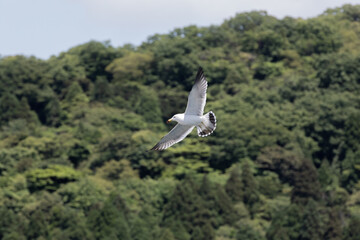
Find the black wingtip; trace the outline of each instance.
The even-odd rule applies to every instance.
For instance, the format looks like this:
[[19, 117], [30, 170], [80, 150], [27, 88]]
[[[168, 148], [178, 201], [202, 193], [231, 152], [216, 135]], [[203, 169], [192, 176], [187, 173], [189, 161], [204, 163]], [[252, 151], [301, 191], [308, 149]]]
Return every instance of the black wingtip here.
[[159, 144], [157, 144], [148, 151], [160, 151], [159, 146]]
[[201, 66], [199, 66], [198, 71], [196, 76], [196, 80], [194, 81], [196, 81], [201, 78], [204, 74], [203, 70]]

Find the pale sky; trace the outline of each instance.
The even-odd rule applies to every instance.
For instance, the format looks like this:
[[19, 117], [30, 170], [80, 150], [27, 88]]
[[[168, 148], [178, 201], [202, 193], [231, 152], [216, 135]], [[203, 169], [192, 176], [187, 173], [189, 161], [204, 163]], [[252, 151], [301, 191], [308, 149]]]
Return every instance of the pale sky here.
[[314, 17], [322, 13], [328, 8], [340, 7], [344, 4], [360, 4], [360, 0], [224, 0], [105, 0], [0, 0], [0, 56], [21, 54], [29, 56], [33, 55], [39, 58], [46, 59], [52, 55], [57, 55], [61, 52], [75, 46], [92, 40], [103, 41], [110, 40], [112, 46], [117, 47], [127, 43], [138, 45], [152, 35], [156, 33], [164, 34], [178, 27], [184, 27], [189, 25], [206, 26], [213, 24], [217, 25], [238, 13], [255, 10], [265, 10], [270, 14], [280, 19], [287, 16], [306, 18]]

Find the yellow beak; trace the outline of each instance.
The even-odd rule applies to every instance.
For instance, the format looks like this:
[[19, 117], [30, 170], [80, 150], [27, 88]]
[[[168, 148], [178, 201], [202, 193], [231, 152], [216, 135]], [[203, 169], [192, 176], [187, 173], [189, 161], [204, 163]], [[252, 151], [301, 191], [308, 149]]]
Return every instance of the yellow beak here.
[[172, 120], [173, 119], [168, 119], [166, 123], [170, 123]]

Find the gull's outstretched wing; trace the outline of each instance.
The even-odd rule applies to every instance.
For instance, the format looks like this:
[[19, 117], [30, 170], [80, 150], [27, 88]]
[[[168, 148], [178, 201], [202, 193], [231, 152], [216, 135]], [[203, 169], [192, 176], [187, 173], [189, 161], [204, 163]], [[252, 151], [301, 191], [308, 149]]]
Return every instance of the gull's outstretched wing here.
[[174, 128], [157, 143], [151, 150], [164, 150], [169, 147], [181, 141], [193, 130], [194, 126], [189, 126], [177, 124]]
[[185, 111], [185, 115], [196, 115], [201, 116], [203, 115], [204, 107], [206, 103], [206, 93], [208, 84], [201, 67], [199, 67], [194, 85], [193, 86], [188, 97], [188, 99], [187, 106]]

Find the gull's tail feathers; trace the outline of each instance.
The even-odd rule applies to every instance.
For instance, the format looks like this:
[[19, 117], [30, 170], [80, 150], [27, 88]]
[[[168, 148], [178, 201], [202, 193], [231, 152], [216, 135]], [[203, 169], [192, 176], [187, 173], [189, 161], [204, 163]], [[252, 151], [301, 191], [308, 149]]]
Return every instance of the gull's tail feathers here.
[[198, 136], [201, 137], [205, 137], [210, 135], [216, 128], [216, 118], [215, 114], [211, 111], [204, 115], [205, 118], [197, 127]]

